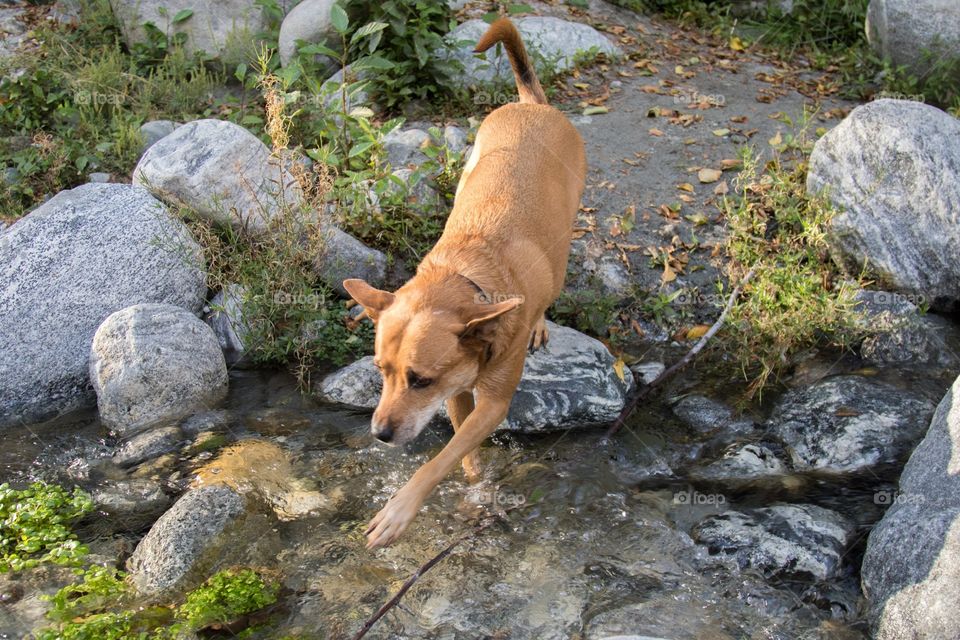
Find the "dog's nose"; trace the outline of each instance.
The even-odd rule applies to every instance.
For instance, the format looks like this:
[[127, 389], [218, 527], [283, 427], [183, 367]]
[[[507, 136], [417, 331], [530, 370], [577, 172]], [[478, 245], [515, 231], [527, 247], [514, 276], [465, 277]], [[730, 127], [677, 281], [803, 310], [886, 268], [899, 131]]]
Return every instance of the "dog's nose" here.
[[374, 437], [381, 441], [381, 442], [388, 443], [393, 439], [394, 433], [394, 428], [389, 419], [382, 422], [375, 420], [372, 425], [372, 430]]

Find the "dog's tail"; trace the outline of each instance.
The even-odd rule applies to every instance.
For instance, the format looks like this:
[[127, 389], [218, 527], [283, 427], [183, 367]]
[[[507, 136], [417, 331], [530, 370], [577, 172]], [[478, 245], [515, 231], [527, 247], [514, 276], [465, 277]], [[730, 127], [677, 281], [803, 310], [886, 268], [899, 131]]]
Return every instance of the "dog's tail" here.
[[521, 103], [547, 104], [547, 99], [538, 79], [534, 68], [528, 56], [520, 35], [513, 23], [508, 18], [502, 17], [492, 23], [475, 47], [474, 52], [479, 53], [484, 52], [499, 42], [503, 42], [510, 62], [514, 72]]

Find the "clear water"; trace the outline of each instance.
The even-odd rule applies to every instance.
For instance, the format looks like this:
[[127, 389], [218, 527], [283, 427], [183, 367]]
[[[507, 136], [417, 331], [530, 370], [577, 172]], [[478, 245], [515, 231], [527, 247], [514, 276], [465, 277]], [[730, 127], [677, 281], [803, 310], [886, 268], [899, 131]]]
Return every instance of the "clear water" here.
[[[695, 458], [721, 445], [695, 437], [658, 401], [640, 409], [632, 423], [609, 444], [599, 428], [536, 436], [497, 435], [482, 450], [486, 479], [478, 488], [469, 486], [459, 471], [443, 482], [401, 541], [388, 550], [365, 551], [362, 529], [380, 507], [449, 437], [442, 429], [427, 431], [415, 445], [402, 451], [377, 444], [368, 435], [369, 416], [319, 405], [299, 392], [289, 375], [262, 371], [233, 373], [226, 439], [264, 438], [280, 445], [293, 461], [293, 475], [330, 497], [334, 506], [318, 515], [281, 523], [268, 533], [286, 593], [283, 607], [260, 637], [350, 637], [417, 568], [471, 528], [477, 517], [524, 503], [451, 554], [416, 583], [403, 600], [370, 631], [369, 638], [595, 638], [631, 633], [675, 640], [743, 638], [866, 638], [860, 607], [857, 570], [866, 533], [882, 513], [870, 498], [875, 490], [895, 480], [895, 470], [860, 481], [794, 476], [723, 496], [724, 504], [681, 505], [673, 496], [690, 488], [682, 477]], [[691, 540], [689, 529], [704, 516], [731, 508], [770, 504], [777, 501], [812, 502], [841, 511], [858, 523], [858, 540], [847, 553], [843, 576], [824, 585], [804, 580], [769, 579], [754, 571], [741, 571], [719, 562]], [[93, 485], [107, 483], [129, 472], [105, 472], [97, 461], [110, 455], [115, 442], [106, 437], [92, 412], [54, 423], [9, 431], [0, 450], [0, 480], [21, 484], [36, 478]], [[157, 476], [171, 495], [184, 489], [194, 469], [215, 454], [205, 452], [193, 458], [173, 457], [135, 473]], [[80, 533], [99, 553], [128, 554], [144, 531], [118, 531], [109, 523], [92, 521]], [[667, 395], [704, 383], [692, 372]], [[716, 488], [698, 485], [695, 490], [710, 495]]]

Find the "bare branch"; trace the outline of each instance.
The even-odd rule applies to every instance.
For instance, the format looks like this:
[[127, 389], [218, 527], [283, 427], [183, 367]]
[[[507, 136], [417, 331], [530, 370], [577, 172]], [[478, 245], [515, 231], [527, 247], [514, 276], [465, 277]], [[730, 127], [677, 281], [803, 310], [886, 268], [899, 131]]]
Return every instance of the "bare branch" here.
[[721, 314], [709, 329], [682, 359], [664, 371], [656, 378], [647, 385], [639, 389], [629, 400], [614, 423], [605, 434], [605, 438], [609, 439], [622, 428], [626, 420], [642, 399], [649, 395], [653, 390], [690, 364], [716, 334], [723, 325], [742, 289], [754, 276], [755, 269], [749, 271], [731, 293]]

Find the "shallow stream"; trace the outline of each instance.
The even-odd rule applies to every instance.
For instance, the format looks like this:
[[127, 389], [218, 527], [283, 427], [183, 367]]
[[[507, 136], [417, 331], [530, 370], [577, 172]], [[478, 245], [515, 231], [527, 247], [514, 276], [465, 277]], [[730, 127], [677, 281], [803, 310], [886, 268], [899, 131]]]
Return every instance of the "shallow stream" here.
[[[280, 445], [292, 461], [296, 482], [327, 495], [331, 503], [318, 514], [275, 524], [263, 531], [263, 540], [251, 540], [249, 563], [263, 566], [265, 549], [284, 585], [284, 603], [260, 637], [351, 637], [418, 567], [471, 528], [479, 516], [510, 510], [500, 521], [460, 546], [416, 583], [404, 599], [371, 630], [370, 638], [599, 638], [627, 634], [677, 640], [743, 638], [866, 638], [861, 612], [858, 570], [866, 533], [883, 512], [875, 492], [895, 486], [896, 469], [859, 479], [789, 476], [736, 489], [686, 483], [686, 471], [696, 460], [732, 442], [730, 435], [699, 436], [676, 419], [665, 401], [650, 401], [611, 443], [599, 428], [532, 436], [499, 433], [482, 449], [486, 481], [471, 488], [459, 470], [442, 484], [399, 543], [387, 550], [366, 551], [362, 531], [379, 508], [449, 436], [441, 427], [425, 432], [413, 448], [391, 449], [377, 443], [368, 435], [369, 416], [324, 406], [299, 393], [294, 380], [286, 374], [263, 371], [234, 371], [225, 417], [208, 447], [193, 447], [193, 454], [169, 455], [126, 471], [104, 463], [117, 444], [103, 433], [93, 412], [10, 432], [0, 453], [0, 479], [20, 486], [36, 478], [81, 484], [90, 491], [130, 474], [155, 479], [173, 497], [187, 488], [193, 471], [216, 455], [216, 447], [237, 440], [260, 438]], [[692, 541], [691, 528], [704, 517], [732, 508], [764, 506], [779, 502], [811, 503], [837, 510], [858, 524], [855, 539], [846, 552], [840, 577], [824, 584], [803, 577], [777, 578], [723, 561]], [[125, 559], [149, 525], [91, 517], [79, 532], [94, 553]], [[691, 374], [664, 395], [669, 398], [700, 382]]]

